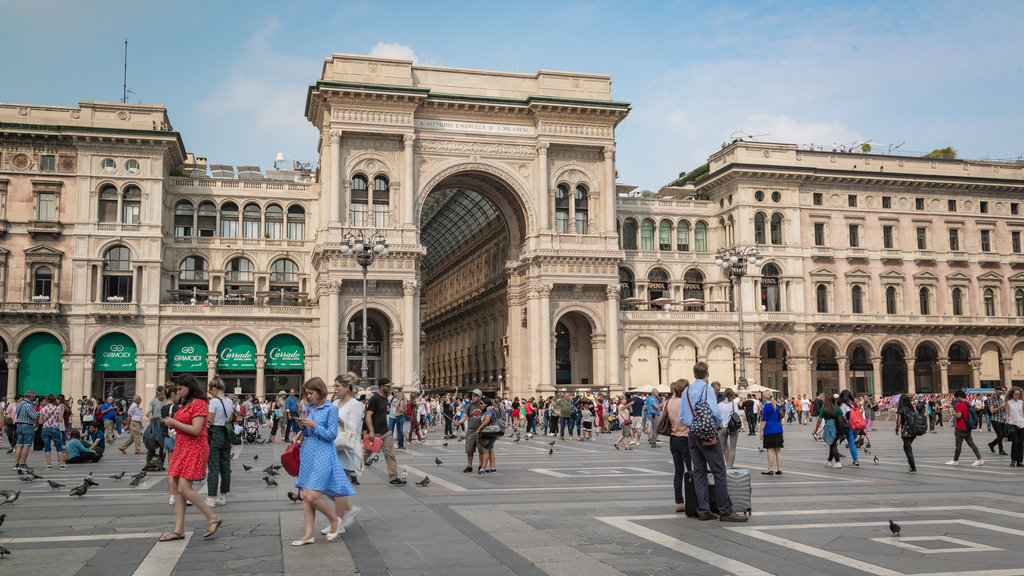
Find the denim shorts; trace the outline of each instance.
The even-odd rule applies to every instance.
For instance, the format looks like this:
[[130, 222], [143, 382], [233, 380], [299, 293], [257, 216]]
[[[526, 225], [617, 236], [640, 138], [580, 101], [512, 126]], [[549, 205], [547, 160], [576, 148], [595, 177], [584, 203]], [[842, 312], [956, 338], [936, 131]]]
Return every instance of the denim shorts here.
[[166, 437], [164, 440], [164, 451], [174, 451], [174, 442], [175, 442], [174, 438]]
[[17, 423], [17, 445], [32, 445], [34, 440], [34, 425], [31, 424]]
[[42, 428], [41, 436], [43, 441], [44, 449], [45, 454], [51, 452], [51, 443], [55, 448], [56, 452], [63, 452], [63, 447], [60, 430], [57, 428]]

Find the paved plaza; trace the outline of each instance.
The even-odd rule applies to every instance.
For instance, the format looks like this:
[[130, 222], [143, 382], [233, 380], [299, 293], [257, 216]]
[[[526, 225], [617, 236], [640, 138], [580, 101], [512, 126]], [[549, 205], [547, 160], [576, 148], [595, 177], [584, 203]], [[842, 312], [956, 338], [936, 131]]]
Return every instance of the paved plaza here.
[[[990, 433], [977, 434], [987, 464], [979, 468], [944, 466], [954, 450], [952, 429], [926, 435], [915, 442], [919, 473], [910, 476], [891, 422], [881, 421], [860, 469], [829, 470], [822, 465], [828, 449], [810, 438], [810, 426], [786, 425], [785, 474], [766, 478], [758, 473], [766, 465], [753, 436], [741, 435], [737, 466], [752, 470], [754, 514], [748, 524], [702, 522], [674, 513], [671, 458], [667, 447], [616, 451], [610, 444], [617, 435], [603, 435], [593, 442], [557, 441], [551, 456], [545, 436], [517, 442], [505, 438], [496, 445], [497, 474], [464, 474], [463, 444], [452, 440], [444, 447], [439, 433], [399, 454], [399, 466], [409, 473], [408, 487], [387, 487], [383, 460], [369, 468], [353, 501], [364, 508], [355, 525], [339, 540], [294, 549], [289, 542], [301, 536], [302, 509], [288, 500], [289, 477], [279, 477], [280, 487], [266, 487], [258, 470], [277, 461], [284, 444], [236, 447], [230, 503], [217, 511], [226, 521], [214, 539], [202, 540], [203, 517], [190, 509], [185, 541], [157, 544], [157, 537], [170, 529], [173, 518], [162, 473], [152, 473], [135, 489], [107, 477], [125, 470], [130, 475], [143, 466], [142, 456], [123, 456], [114, 450], [101, 463], [45, 472], [41, 451], [30, 455], [30, 464], [47, 479], [74, 486], [91, 470], [100, 484], [80, 500], [50, 488], [44, 480], [22, 483], [11, 469], [12, 457], [4, 455], [0, 489], [21, 489], [21, 498], [12, 506], [4, 506], [0, 540], [13, 553], [0, 561], [0, 573], [66, 576], [279, 574], [442, 575], [584, 575], [731, 574], [1023, 575], [1019, 550], [1024, 534], [1024, 506], [1019, 495], [1024, 473], [985, 448]], [[889, 518], [902, 525], [900, 538], [889, 535]], [[432, 480], [425, 489], [412, 484], [426, 473]], [[257, 466], [244, 473], [242, 464]]]

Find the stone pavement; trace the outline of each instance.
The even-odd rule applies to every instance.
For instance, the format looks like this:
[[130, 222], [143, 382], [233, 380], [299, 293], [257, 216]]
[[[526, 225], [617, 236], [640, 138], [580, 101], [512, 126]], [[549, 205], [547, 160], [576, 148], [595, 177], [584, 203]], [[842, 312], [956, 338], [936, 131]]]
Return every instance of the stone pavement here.
[[[1, 457], [0, 489], [22, 489], [18, 503], [1, 508], [0, 541], [13, 552], [0, 562], [0, 574], [94, 575], [356, 574], [365, 575], [517, 575], [786, 574], [898, 574], [1024, 575], [1017, 550], [1024, 532], [1024, 505], [1020, 497], [1024, 470], [1008, 467], [1008, 459], [987, 452], [988, 432], [975, 433], [987, 462], [980, 469], [966, 466], [973, 458], [965, 455], [959, 468], [943, 465], [952, 456], [953, 436], [949, 428], [914, 442], [920, 474], [910, 476], [891, 422], [881, 421], [872, 436], [871, 454], [861, 454], [862, 468], [827, 469], [822, 465], [828, 449], [810, 438], [809, 426], [786, 425], [784, 476], [760, 476], [765, 460], [752, 436], [741, 435], [737, 466], [751, 468], [754, 488], [753, 516], [747, 525], [699, 522], [675, 513], [671, 489], [672, 467], [668, 447], [652, 449], [643, 443], [631, 452], [612, 449], [615, 433], [591, 442], [555, 441], [555, 454], [548, 456], [547, 436], [516, 442], [506, 438], [497, 443], [497, 474], [464, 474], [463, 444], [453, 440], [443, 447], [439, 433], [399, 454], [399, 465], [410, 474], [408, 487], [387, 487], [383, 461], [368, 469], [353, 501], [364, 508], [356, 524], [341, 540], [297, 548], [288, 545], [302, 533], [302, 509], [285, 498], [293, 484], [281, 476], [279, 488], [266, 487], [257, 471], [278, 460], [283, 444], [237, 447], [229, 504], [217, 510], [226, 520], [215, 538], [204, 541], [202, 515], [189, 511], [187, 541], [157, 544], [155, 538], [172, 527], [163, 474], [153, 472], [135, 489], [106, 477], [126, 469], [130, 475], [143, 466], [142, 458], [112, 453], [100, 463], [45, 472], [42, 453], [34, 452], [29, 460], [44, 477], [72, 486], [91, 470], [101, 485], [79, 500], [68, 495], [67, 488], [53, 493], [43, 480], [21, 483], [10, 469], [12, 456]], [[890, 536], [887, 523], [891, 517], [904, 528], [899, 539]], [[412, 485], [426, 474], [433, 480], [426, 489]], [[246, 474], [241, 464], [257, 466]]]

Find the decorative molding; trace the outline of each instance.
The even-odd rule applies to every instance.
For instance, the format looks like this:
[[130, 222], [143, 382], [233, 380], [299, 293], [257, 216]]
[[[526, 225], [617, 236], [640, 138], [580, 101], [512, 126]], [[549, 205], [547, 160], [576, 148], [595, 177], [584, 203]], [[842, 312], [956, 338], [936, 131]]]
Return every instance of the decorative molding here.
[[367, 124], [402, 125], [407, 126], [413, 124], [413, 114], [409, 112], [346, 108], [340, 109], [336, 108], [332, 110], [331, 121]]
[[530, 157], [536, 152], [534, 146], [498, 143], [427, 139], [419, 138], [414, 142], [414, 148], [422, 152], [468, 154], [499, 156]]
[[557, 122], [542, 121], [540, 124], [540, 132], [549, 134], [590, 137], [611, 138], [615, 135], [612, 127], [608, 125], [600, 125]]
[[343, 134], [343, 130], [329, 130], [329, 140], [330, 144], [340, 144]]

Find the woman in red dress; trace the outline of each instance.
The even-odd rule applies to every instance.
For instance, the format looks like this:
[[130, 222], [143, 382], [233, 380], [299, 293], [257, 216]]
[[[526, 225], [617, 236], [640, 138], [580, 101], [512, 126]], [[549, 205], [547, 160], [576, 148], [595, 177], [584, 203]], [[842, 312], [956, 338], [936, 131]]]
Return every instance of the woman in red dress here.
[[214, 535], [221, 524], [223, 520], [214, 514], [201, 497], [192, 487], [193, 481], [205, 478], [209, 448], [207, 441], [206, 422], [208, 411], [206, 392], [192, 375], [184, 374], [178, 380], [175, 401], [181, 406], [173, 417], [163, 418], [162, 423], [175, 432], [175, 448], [168, 470], [169, 481], [176, 495], [175, 504], [175, 530], [159, 539], [163, 542], [184, 539], [184, 520], [187, 501], [192, 503], [206, 518], [208, 525], [204, 538]]

